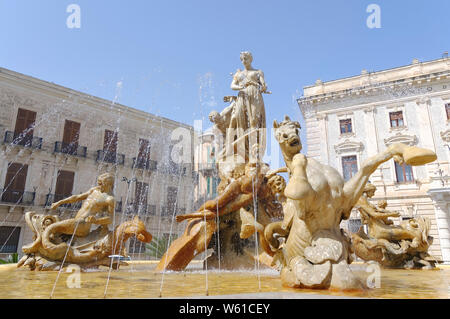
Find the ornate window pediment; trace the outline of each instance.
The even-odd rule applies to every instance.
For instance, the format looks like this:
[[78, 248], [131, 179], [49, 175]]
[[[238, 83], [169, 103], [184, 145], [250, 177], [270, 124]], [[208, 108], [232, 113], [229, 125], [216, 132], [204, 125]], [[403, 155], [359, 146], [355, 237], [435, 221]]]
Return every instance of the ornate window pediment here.
[[418, 140], [416, 135], [401, 133], [403, 132], [398, 132], [398, 133], [385, 139], [384, 140], [385, 145], [388, 146], [395, 143], [402, 143], [410, 145], [414, 145], [417, 144]]
[[338, 144], [334, 145], [335, 150], [337, 154], [348, 153], [353, 153], [357, 152], [357, 153], [361, 152], [364, 148], [364, 147], [363, 143], [346, 139], [346, 140]]
[[446, 142], [450, 142], [450, 129], [445, 130], [447, 131], [440, 132], [440, 135], [442, 139]]

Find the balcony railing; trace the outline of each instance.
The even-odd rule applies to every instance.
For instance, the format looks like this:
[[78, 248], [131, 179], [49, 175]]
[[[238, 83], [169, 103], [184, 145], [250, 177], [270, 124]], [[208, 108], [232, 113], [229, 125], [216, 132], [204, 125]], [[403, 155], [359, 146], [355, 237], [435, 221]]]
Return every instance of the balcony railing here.
[[[52, 204], [61, 200], [68, 197], [73, 196], [70, 194], [71, 195], [51, 194], [47, 194], [46, 197], [45, 207], [51, 207]], [[77, 202], [69, 204], [64, 204], [59, 207], [62, 207], [67, 208], [73, 210], [77, 210], [81, 208], [82, 202], [80, 201], [81, 202]]]
[[148, 205], [144, 203], [140, 204], [141, 203], [131, 202], [127, 204], [127, 207], [125, 212], [126, 214], [137, 215], [148, 215], [148, 216], [152, 215], [156, 215], [156, 205]]
[[112, 163], [120, 165], [124, 165], [125, 158], [125, 154], [117, 154], [116, 152], [112, 152], [104, 150], [98, 150], [97, 152], [97, 156], [96, 160], [97, 162], [101, 162]]
[[5, 132], [4, 143], [7, 144], [14, 145], [18, 145], [35, 149], [41, 149], [42, 147], [42, 138], [24, 134], [23, 133], [19, 134], [14, 132], [8, 131]]
[[159, 170], [167, 174], [178, 176], [186, 176], [187, 172], [187, 167], [183, 166], [179, 164], [175, 163], [172, 163], [174, 162], [163, 165], [163, 167]]
[[1, 198], [1, 202], [6, 203], [12, 203], [17, 205], [26, 206], [32, 206], [34, 205], [35, 195], [37, 193], [21, 190], [5, 189], [7, 190], [0, 189]]
[[199, 171], [206, 171], [215, 170], [216, 168], [216, 163], [199, 163]]
[[76, 156], [82, 157], [86, 158], [87, 152], [87, 147], [81, 146], [76, 145], [78, 144], [70, 143], [70, 144], [63, 142], [59, 141], [55, 142], [54, 152], [57, 153], [61, 153]]
[[169, 217], [173, 215], [175, 211], [175, 215], [185, 214], [187, 209], [174, 206], [162, 206], [161, 209], [161, 216], [164, 217]]
[[135, 168], [148, 170], [155, 171], [157, 168], [157, 161], [152, 160], [143, 158], [142, 158], [137, 157], [133, 158], [133, 163], [132, 168]]

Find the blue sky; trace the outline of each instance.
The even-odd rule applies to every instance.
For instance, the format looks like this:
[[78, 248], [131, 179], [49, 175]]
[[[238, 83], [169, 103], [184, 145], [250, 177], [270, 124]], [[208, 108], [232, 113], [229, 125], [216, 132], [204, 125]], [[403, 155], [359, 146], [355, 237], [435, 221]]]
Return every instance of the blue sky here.
[[[104, 98], [114, 100], [117, 82], [123, 81], [117, 102], [192, 125], [195, 119], [206, 119], [211, 110], [225, 108], [221, 97], [235, 93], [229, 88], [231, 80], [230, 73], [241, 67], [239, 56], [240, 51], [250, 50], [254, 57], [254, 67], [263, 69], [269, 89], [274, 94], [265, 96], [268, 124], [286, 114], [300, 120], [300, 114], [295, 99], [301, 95], [303, 86], [313, 84], [318, 77], [324, 81], [360, 74], [362, 69], [373, 71], [409, 64], [413, 58], [429, 60], [438, 58], [450, 48], [450, 0], [411, 1], [349, 0], [342, 1], [258, 1], [242, 0], [212, 1], [194, 0], [186, 1], [60, 0], [0, 0], [0, 66]], [[366, 26], [367, 6], [373, 2], [381, 7], [381, 29], [370, 29]], [[73, 2], [81, 7], [81, 29], [68, 29], [66, 7]]]

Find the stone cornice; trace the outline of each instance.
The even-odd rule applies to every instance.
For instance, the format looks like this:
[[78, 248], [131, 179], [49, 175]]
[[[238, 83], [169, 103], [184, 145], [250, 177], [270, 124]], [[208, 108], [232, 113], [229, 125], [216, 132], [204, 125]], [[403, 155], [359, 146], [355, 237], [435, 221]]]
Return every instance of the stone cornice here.
[[403, 89], [407, 89], [415, 84], [416, 85], [433, 81], [438, 81], [442, 79], [450, 79], [450, 71], [442, 71], [442, 72], [418, 76], [414, 76], [410, 78], [386, 82], [372, 83], [368, 83], [367, 85], [330, 92], [301, 97], [297, 99], [299, 106], [307, 104], [313, 104], [323, 102], [329, 102], [342, 99], [348, 97], [366, 95], [382, 92], [381, 93], [392, 91], [396, 89], [400, 91]]
[[15, 89], [22, 88], [39, 95], [43, 95], [52, 98], [61, 99], [65, 100], [69, 103], [74, 103], [91, 107], [110, 113], [113, 111], [128, 114], [126, 115], [139, 120], [150, 118], [152, 122], [149, 122], [149, 125], [156, 125], [161, 122], [173, 128], [182, 127], [193, 130], [192, 126], [169, 119], [151, 114], [140, 110], [107, 100], [52, 83], [3, 68], [0, 68], [0, 81], [10, 88]]
[[[407, 96], [398, 98], [394, 98], [387, 100], [382, 100], [378, 101], [354, 105], [346, 107], [340, 107], [339, 110], [341, 112], [350, 112], [354, 111], [359, 110], [369, 111], [373, 109], [376, 113], [376, 108], [380, 106], [388, 106], [392, 104], [401, 105], [412, 102], [413, 103], [417, 103], [418, 99], [418, 95], [414, 96]], [[313, 114], [317, 111], [317, 103], [307, 103], [305, 104], [299, 105], [302, 112], [305, 117], [308, 117], [308, 115]], [[426, 93], [426, 96], [431, 99], [434, 98], [450, 99], [450, 86], [449, 89], [441, 91], [436, 92]], [[320, 112], [323, 114], [333, 114], [337, 112], [334, 110], [321, 110]]]
[[417, 78], [421, 82], [421, 76], [431, 74], [436, 74], [443, 71], [450, 71], [450, 58], [443, 56], [442, 58], [421, 62], [417, 59], [413, 59], [412, 63], [407, 65], [371, 72], [364, 69], [359, 75], [341, 78], [335, 80], [323, 82], [320, 79], [316, 81], [314, 85], [304, 86], [304, 92], [305, 96], [309, 96], [352, 88], [364, 86], [371, 83], [390, 82], [412, 78]]

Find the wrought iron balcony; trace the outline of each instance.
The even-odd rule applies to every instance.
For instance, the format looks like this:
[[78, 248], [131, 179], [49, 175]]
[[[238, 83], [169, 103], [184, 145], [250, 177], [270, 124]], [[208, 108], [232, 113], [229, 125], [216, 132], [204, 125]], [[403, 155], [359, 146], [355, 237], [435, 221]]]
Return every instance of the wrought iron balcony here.
[[144, 169], [147, 170], [156, 171], [157, 169], [157, 161], [152, 160], [143, 158], [142, 158], [137, 157], [133, 158], [133, 163], [132, 168]]
[[125, 154], [117, 154], [116, 152], [112, 152], [104, 150], [98, 150], [97, 152], [97, 156], [96, 161], [99, 162], [114, 163], [112, 164], [124, 165], [125, 158]]
[[176, 216], [177, 215], [182, 214], [185, 214], [186, 210], [187, 209], [175, 206], [162, 206], [161, 209], [161, 216], [164, 217], [169, 217], [173, 215], [175, 211]]
[[76, 156], [82, 157], [86, 158], [87, 154], [87, 147], [81, 146], [76, 145], [78, 144], [70, 143], [70, 144], [63, 142], [59, 141], [55, 142], [54, 152], [57, 153], [61, 153]]
[[14, 145], [18, 145], [35, 149], [41, 149], [42, 147], [42, 138], [38, 137], [35, 137], [31, 135], [27, 135], [22, 133], [19, 134], [14, 132], [8, 131], [5, 132], [4, 143], [7, 144]]
[[187, 172], [187, 167], [183, 166], [180, 164], [174, 163], [173, 162], [163, 165], [162, 169], [160, 170], [166, 174], [182, 176], [186, 176]]
[[148, 216], [152, 215], [156, 215], [156, 205], [148, 205], [144, 203], [138, 203], [133, 201], [133, 202], [128, 203], [127, 206], [125, 213], [127, 214], [134, 215], [148, 215]]
[[6, 203], [11, 203], [16, 205], [25, 206], [32, 206], [34, 205], [35, 195], [37, 193], [22, 190], [6, 189], [7, 190], [0, 189], [1, 198], [1, 202]]
[[[48, 208], [51, 207], [52, 204], [61, 200], [68, 197], [73, 196], [71, 195], [51, 194], [50, 193], [46, 195], [46, 201], [44, 206]], [[82, 203], [81, 201], [79, 202], [68, 204], [63, 204], [59, 207], [63, 207], [72, 210], [77, 210], [81, 208]]]
[[216, 163], [199, 163], [199, 171], [204, 171], [215, 170], [216, 168]]

